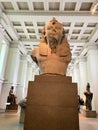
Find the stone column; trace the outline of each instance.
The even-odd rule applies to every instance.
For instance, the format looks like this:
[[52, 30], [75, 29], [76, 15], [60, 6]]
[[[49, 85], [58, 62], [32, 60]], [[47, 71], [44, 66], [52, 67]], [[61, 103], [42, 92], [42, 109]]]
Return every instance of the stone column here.
[[6, 105], [7, 97], [9, 93], [10, 87], [13, 85], [16, 90], [17, 83], [18, 71], [19, 67], [20, 57], [18, 46], [18, 44], [16, 43], [11, 43], [10, 46], [8, 54], [7, 63], [5, 71], [5, 75], [4, 76], [5, 80], [3, 84], [2, 89], [0, 101], [0, 107], [4, 109], [5, 109]]
[[32, 69], [33, 73], [32, 74], [32, 81], [36, 80], [35, 79], [36, 74], [37, 75], [40, 75], [40, 69], [38, 65], [34, 62], [32, 64], [33, 71]]
[[18, 77], [18, 86], [17, 87], [16, 94], [18, 98], [18, 102], [26, 96], [25, 93], [26, 80], [27, 66], [27, 56], [23, 55], [21, 55], [20, 62], [19, 70]]
[[1, 43], [0, 54], [0, 95], [1, 93], [2, 88], [2, 84], [4, 81], [4, 76], [5, 70], [7, 59], [8, 52], [9, 48], [9, 44], [3, 40], [1, 41], [2, 45]]
[[[0, 43], [0, 51], [1, 53], [1, 48], [2, 42], [1, 42]], [[3, 41], [2, 40], [1, 38], [0, 41]]]
[[79, 88], [80, 92], [80, 97], [83, 98], [84, 96], [84, 92], [86, 88], [87, 82], [87, 65], [86, 60], [87, 62], [86, 57], [80, 57], [79, 60], [79, 70], [80, 80], [80, 84]]
[[93, 105], [92, 103], [93, 110], [94, 108], [97, 112], [98, 114], [98, 100], [97, 102], [98, 98], [98, 46], [88, 46], [87, 59], [87, 70], [88, 74], [87, 72], [88, 76], [88, 81], [90, 84], [91, 88], [90, 89], [93, 93], [93, 99], [92, 101]]
[[80, 87], [79, 89], [80, 85], [80, 78], [79, 67], [79, 63], [78, 62], [74, 64], [73, 67], [72, 82], [73, 82], [77, 83], [78, 91], [79, 96], [80, 94]]
[[33, 64], [28, 62], [27, 67], [26, 79], [25, 92], [24, 91], [25, 95], [27, 95], [28, 87], [28, 82], [33, 80], [32, 74], [33, 72]]

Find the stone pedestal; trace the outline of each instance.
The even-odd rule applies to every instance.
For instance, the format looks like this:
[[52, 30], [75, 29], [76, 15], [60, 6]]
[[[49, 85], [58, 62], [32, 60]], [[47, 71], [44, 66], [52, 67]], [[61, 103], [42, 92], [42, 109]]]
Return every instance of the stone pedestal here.
[[24, 126], [24, 130], [79, 130], [79, 123], [78, 110], [77, 85], [76, 83], [72, 83], [71, 78], [72, 77], [68, 77], [61, 75], [52, 75], [46, 74], [44, 75], [36, 76], [34, 82], [32, 81], [29, 82], [28, 92], [27, 101], [26, 113], [25, 117]]
[[22, 108], [21, 106], [20, 115], [19, 123], [24, 123], [25, 115], [25, 108]]
[[13, 111], [11, 110], [16, 111], [18, 110], [18, 105], [16, 104], [12, 104], [10, 105], [6, 105], [6, 111]]
[[89, 111], [83, 110], [83, 114], [85, 117], [92, 118], [96, 118], [97, 116], [96, 111]]

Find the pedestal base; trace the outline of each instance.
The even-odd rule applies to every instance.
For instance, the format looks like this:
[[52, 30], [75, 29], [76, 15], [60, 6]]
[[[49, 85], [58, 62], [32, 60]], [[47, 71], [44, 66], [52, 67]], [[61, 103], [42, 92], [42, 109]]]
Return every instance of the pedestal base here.
[[25, 115], [25, 108], [22, 108], [21, 106], [20, 115], [19, 123], [24, 123]]
[[36, 76], [34, 82], [32, 81], [29, 82], [28, 92], [27, 99], [26, 113], [25, 117], [24, 126], [24, 130], [79, 130], [79, 126], [78, 107], [78, 103], [77, 84], [75, 83], [71, 83], [71, 77], [68, 77], [60, 75], [42, 75], [40, 76]]
[[14, 104], [10, 105], [6, 105], [6, 110], [18, 110], [18, 105], [17, 104]]
[[97, 116], [96, 111], [89, 111], [83, 110], [83, 114], [85, 117], [92, 118], [96, 118]]

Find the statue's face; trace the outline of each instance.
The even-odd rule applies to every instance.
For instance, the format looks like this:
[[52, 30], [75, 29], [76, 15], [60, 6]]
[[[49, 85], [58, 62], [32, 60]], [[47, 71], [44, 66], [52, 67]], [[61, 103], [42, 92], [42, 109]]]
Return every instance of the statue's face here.
[[50, 37], [52, 37], [56, 39], [58, 42], [59, 40], [60, 39], [61, 39], [63, 35], [63, 27], [60, 23], [56, 22], [50, 22], [46, 25], [45, 30], [47, 39]]

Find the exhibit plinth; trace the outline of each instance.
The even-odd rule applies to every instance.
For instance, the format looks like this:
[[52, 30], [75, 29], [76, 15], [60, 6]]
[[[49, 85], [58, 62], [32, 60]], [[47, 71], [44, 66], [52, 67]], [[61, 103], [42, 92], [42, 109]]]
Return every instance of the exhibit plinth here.
[[92, 118], [96, 118], [97, 116], [97, 115], [96, 111], [92, 110], [94, 111], [90, 110], [92, 111], [83, 110], [83, 114], [85, 117]]
[[6, 105], [6, 112], [15, 111], [17, 112], [18, 110], [18, 104], [9, 104], [11, 105]]
[[79, 130], [79, 123], [78, 110], [77, 85], [76, 83], [72, 83], [71, 78], [72, 77], [68, 77], [61, 75], [43, 74], [44, 75], [36, 76], [34, 82], [32, 81], [29, 82], [27, 99], [27, 103], [25, 119], [24, 124], [24, 130]]

